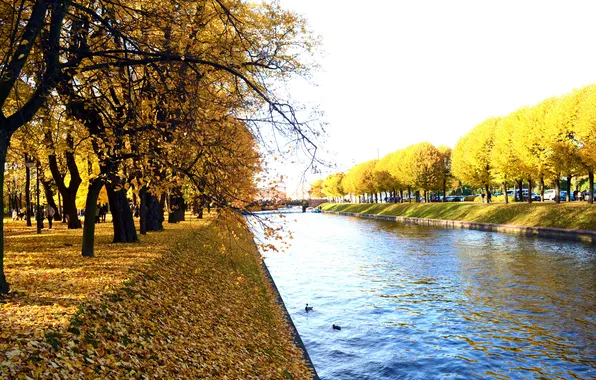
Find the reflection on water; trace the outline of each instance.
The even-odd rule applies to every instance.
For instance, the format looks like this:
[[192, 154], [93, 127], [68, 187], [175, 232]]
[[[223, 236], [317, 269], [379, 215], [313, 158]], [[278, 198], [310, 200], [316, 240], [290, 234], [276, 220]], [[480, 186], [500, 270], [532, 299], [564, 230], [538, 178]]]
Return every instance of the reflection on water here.
[[[466, 230], [450, 230], [320, 214], [296, 215], [293, 245], [288, 252], [267, 254], [266, 262], [320, 376], [325, 379], [434, 378], [452, 377], [535, 378], [596, 378], [596, 248], [582, 244]], [[314, 311], [305, 313], [305, 302], [314, 307]], [[342, 331], [332, 330], [332, 324], [341, 325]]]

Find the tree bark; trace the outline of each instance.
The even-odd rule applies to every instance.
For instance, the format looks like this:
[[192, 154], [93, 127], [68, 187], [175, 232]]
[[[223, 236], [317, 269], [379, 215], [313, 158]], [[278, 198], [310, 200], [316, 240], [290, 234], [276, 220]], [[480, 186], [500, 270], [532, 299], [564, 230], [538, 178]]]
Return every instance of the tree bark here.
[[594, 172], [595, 171], [591, 170], [588, 172], [589, 182], [589, 195], [588, 202], [589, 204], [593, 204], [594, 202]]
[[[33, 226], [32, 225], [31, 218], [32, 214], [31, 205], [31, 196], [30, 192], [31, 182], [31, 177], [30, 168], [26, 166], [26, 187], [25, 191], [26, 197], [26, 225], [29, 227]], [[25, 156], [25, 161], [29, 160], [27, 155], [25, 155]]]
[[94, 257], [94, 243], [95, 221], [95, 217], [97, 209], [97, 202], [101, 189], [103, 186], [103, 181], [99, 178], [95, 178], [89, 186], [85, 209], [85, 215], [83, 231], [82, 246], [82, 255], [86, 257]]
[[554, 180], [555, 185], [555, 189], [556, 193], [555, 196], [555, 200], [557, 204], [560, 204], [561, 201], [560, 196], [561, 186], [560, 181], [560, 177], [557, 177], [555, 181]]
[[503, 191], [506, 205], [507, 204], [509, 203], [508, 195], [507, 182], [504, 182], [503, 185]]
[[528, 203], [531, 204], [533, 200], [532, 197], [532, 189], [533, 189], [532, 185], [532, 181], [531, 177], [528, 177]]
[[64, 212], [67, 216], [68, 224], [68, 229], [77, 229], [81, 228], [81, 223], [78, 217], [76, 205], [76, 195], [79, 187], [82, 182], [74, 154], [74, 140], [72, 136], [68, 136], [66, 138], [69, 149], [65, 156], [68, 170], [70, 174], [70, 182], [68, 188], [65, 184], [64, 177], [59, 169], [57, 159], [55, 154], [48, 155], [49, 167], [58, 189], [62, 196], [63, 202]]
[[51, 206], [55, 211], [54, 217], [54, 221], [60, 221], [62, 218], [60, 214], [60, 210], [58, 206], [56, 204], [54, 200], [54, 192], [51, 186], [51, 182], [50, 181], [42, 180], [41, 182], [44, 189], [45, 197], [46, 195], [47, 204]]
[[[4, 170], [7, 152], [11, 135], [5, 136], [5, 133], [0, 133], [0, 210], [4, 210]], [[0, 293], [6, 294], [10, 291], [10, 286], [6, 279], [4, 271], [4, 230], [3, 228], [4, 220], [3, 216], [0, 220]]]
[[572, 176], [571, 174], [567, 174], [567, 181], [566, 185], [567, 197], [567, 201], [570, 202], [571, 202], [571, 182]]
[[161, 195], [160, 193], [159, 207], [161, 215], [164, 215], [165, 211], [165, 204], [167, 196], [167, 194], [166, 193], [162, 193]]
[[543, 202], [545, 201], [544, 196], [545, 189], [544, 175], [541, 175], [540, 179], [541, 193], [541, 202]]
[[185, 203], [184, 199], [179, 191], [174, 191], [171, 195], [169, 199], [169, 209], [168, 223], [177, 223], [184, 220], [185, 207]]
[[107, 183], [106, 186], [112, 216], [114, 235], [113, 242], [116, 243], [122, 242], [123, 243], [138, 242], [138, 236], [134, 224], [133, 214], [132, 214], [126, 194], [126, 190], [122, 189], [118, 190], [115, 189], [116, 184], [112, 183]]
[[523, 202], [523, 183], [522, 179], [519, 179], [518, 182], [518, 196], [516, 201]]
[[[59, 207], [62, 218], [62, 223], [67, 223], [67, 219], [66, 215], [63, 211], [62, 206], [61, 195], [59, 191], [58, 193], [58, 207]], [[78, 211], [77, 213], [77, 219], [78, 217]]]
[[205, 204], [206, 203], [204, 194], [201, 194], [199, 197], [198, 205], [197, 210], [197, 217], [198, 219], [202, 219], [203, 217], [203, 212]]
[[485, 184], [486, 204], [490, 203], [489, 199], [492, 197], [489, 197], [490, 193], [489, 186], [488, 184]]
[[139, 222], [140, 228], [140, 234], [142, 235], [146, 235], [147, 230], [146, 225], [147, 211], [146, 202], [147, 188], [148, 187], [144, 186], [140, 189], [139, 193], [140, 203], [140, 218]]
[[160, 203], [154, 192], [148, 191], [146, 198], [147, 206], [147, 226], [146, 224], [147, 231], [162, 231], [163, 229], [164, 216], [162, 208], [160, 207]]

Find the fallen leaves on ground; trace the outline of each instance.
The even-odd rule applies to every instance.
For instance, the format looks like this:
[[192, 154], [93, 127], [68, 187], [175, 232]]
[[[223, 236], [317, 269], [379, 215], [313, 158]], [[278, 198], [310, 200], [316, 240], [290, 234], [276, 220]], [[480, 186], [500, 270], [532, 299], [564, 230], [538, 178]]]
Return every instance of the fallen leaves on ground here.
[[[293, 343], [290, 331], [260, 266], [260, 258], [247, 232], [235, 222], [193, 220], [175, 225], [167, 225], [167, 231], [146, 235], [140, 244], [109, 244], [111, 224], [98, 225], [97, 257], [89, 259], [79, 256], [80, 231], [56, 230], [38, 236], [23, 227], [8, 226], [7, 275], [14, 291], [0, 306], [0, 377], [25, 378], [288, 378], [304, 379], [312, 376], [302, 357], [302, 353]], [[235, 230], [236, 238], [230, 236], [229, 229]]]

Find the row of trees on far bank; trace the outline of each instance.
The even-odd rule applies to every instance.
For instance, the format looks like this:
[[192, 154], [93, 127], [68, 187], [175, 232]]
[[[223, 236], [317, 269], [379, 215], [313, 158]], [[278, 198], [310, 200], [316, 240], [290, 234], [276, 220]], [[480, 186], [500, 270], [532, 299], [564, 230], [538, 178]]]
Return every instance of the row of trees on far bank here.
[[[331, 197], [338, 200], [349, 195], [378, 200], [379, 194], [401, 200], [412, 199], [411, 193], [423, 192], [426, 199], [430, 190], [447, 194], [448, 188], [468, 186], [488, 194], [494, 189], [503, 188], [505, 203], [509, 201], [506, 189], [515, 186], [519, 191], [518, 199], [524, 199], [521, 189], [526, 188], [530, 194], [537, 188], [544, 200], [544, 190], [548, 187], [556, 189], [556, 201], [560, 203], [561, 178], [565, 179], [567, 194], [570, 200], [572, 179], [587, 179], [584, 190], [594, 193], [594, 170], [596, 166], [596, 85], [589, 85], [560, 97], [549, 98], [532, 107], [523, 107], [504, 117], [490, 117], [460, 139], [452, 151], [449, 147], [436, 147], [428, 143], [420, 143], [389, 154], [379, 160], [373, 160], [355, 165], [345, 173], [335, 173], [312, 184], [311, 196]], [[588, 201], [593, 204], [593, 196], [588, 196]], [[527, 196], [528, 202], [532, 202], [532, 196]]]
[[342, 200], [348, 193], [359, 197], [367, 195], [369, 199], [379, 200], [379, 196], [401, 200], [406, 199], [412, 200], [413, 193], [418, 201], [421, 192], [424, 199], [428, 201], [428, 197], [431, 191], [446, 191], [450, 181], [450, 166], [451, 149], [446, 146], [436, 147], [429, 143], [423, 142], [389, 154], [378, 160], [372, 160], [355, 165], [346, 173], [337, 173], [329, 175], [325, 180], [318, 180], [311, 186], [311, 196], [324, 196]]

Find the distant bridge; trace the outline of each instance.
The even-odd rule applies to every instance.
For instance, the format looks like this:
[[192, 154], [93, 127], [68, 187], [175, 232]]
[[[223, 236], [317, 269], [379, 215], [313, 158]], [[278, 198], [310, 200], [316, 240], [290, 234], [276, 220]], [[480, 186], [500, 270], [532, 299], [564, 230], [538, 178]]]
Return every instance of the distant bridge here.
[[324, 203], [328, 202], [328, 200], [326, 199], [310, 199], [309, 201], [308, 199], [309, 207], [313, 207], [315, 208]]
[[[322, 198], [319, 198], [315, 199], [309, 199], [305, 201], [308, 203], [308, 207], [318, 207], [320, 204], [328, 202], [327, 199]], [[283, 204], [291, 206], [301, 206], [303, 201], [304, 200], [298, 199], [294, 200], [290, 200], [286, 202], [283, 202]]]

